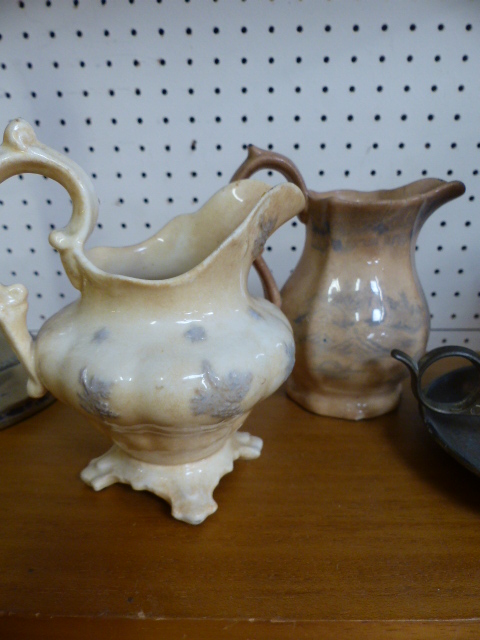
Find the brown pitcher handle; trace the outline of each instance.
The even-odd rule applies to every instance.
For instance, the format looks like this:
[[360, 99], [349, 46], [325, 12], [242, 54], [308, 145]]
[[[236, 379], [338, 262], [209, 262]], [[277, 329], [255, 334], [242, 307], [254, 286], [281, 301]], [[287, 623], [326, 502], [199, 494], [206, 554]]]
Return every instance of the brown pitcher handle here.
[[282, 302], [281, 295], [274, 278], [273, 275], [263, 257], [260, 255], [253, 263], [262, 283], [264, 294], [267, 299], [275, 305], [280, 308]]
[[268, 169], [275, 170], [282, 174], [286, 179], [300, 188], [305, 197], [306, 203], [305, 208], [299, 215], [299, 219], [305, 223], [308, 207], [309, 197], [308, 190], [301, 174], [296, 166], [290, 159], [283, 155], [276, 152], [261, 149], [251, 144], [248, 149], [248, 155], [246, 159], [233, 175], [230, 181], [245, 179], [250, 177], [259, 170]]
[[[287, 180], [293, 183], [300, 188], [305, 197], [306, 204], [304, 209], [299, 215], [299, 219], [304, 223], [306, 222], [308, 205], [308, 190], [302, 177], [295, 164], [287, 157], [272, 151], [263, 150], [250, 144], [248, 151], [248, 155], [246, 159], [233, 175], [231, 181], [246, 179], [258, 171], [264, 169], [268, 169], [275, 170], [282, 174]], [[253, 263], [256, 270], [262, 282], [265, 297], [271, 302], [280, 308], [281, 304], [281, 295], [271, 272], [262, 256], [259, 256]]]

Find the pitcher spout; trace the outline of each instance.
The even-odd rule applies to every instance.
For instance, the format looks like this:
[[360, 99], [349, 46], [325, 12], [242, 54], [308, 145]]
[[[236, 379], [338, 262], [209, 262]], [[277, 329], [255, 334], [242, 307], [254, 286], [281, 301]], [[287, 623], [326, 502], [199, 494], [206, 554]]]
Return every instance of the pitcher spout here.
[[[262, 253], [268, 238], [280, 227], [303, 210], [305, 206], [305, 198], [300, 189], [291, 183], [283, 183], [268, 190], [258, 201], [242, 224], [233, 232], [222, 250], [215, 257], [215, 261], [222, 274], [225, 275], [225, 262], [230, 259], [230, 249], [227, 249], [227, 245], [231, 245], [235, 261], [240, 267], [241, 275], [240, 282], [244, 293], [248, 290], [247, 282], [250, 269], [253, 262], [258, 260]], [[278, 306], [281, 306], [273, 296], [265, 295], [269, 300]], [[263, 277], [263, 282], [265, 293], [269, 282]], [[235, 290], [238, 283], [237, 279], [233, 279], [232, 284]], [[234, 187], [238, 183], [230, 183]]]
[[417, 219], [416, 230], [418, 233], [425, 222], [439, 207], [457, 198], [465, 193], [465, 185], [459, 181], [445, 181], [437, 179], [426, 179], [418, 182], [428, 189], [423, 194], [423, 202]]
[[459, 181], [452, 181], [448, 182], [439, 180], [437, 186], [429, 192], [427, 200], [432, 211], [436, 210], [440, 206], [464, 194], [465, 192], [465, 185]]

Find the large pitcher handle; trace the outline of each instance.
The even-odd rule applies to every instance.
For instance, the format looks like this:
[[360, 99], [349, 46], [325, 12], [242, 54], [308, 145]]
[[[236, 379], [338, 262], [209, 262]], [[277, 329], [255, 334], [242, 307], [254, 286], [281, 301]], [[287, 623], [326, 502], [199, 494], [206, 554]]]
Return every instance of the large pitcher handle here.
[[[26, 173], [36, 173], [53, 179], [58, 182], [69, 192], [73, 205], [72, 217], [64, 229], [52, 231], [49, 238], [51, 245], [58, 250], [70, 281], [77, 289], [81, 289], [82, 283], [80, 264], [84, 258], [83, 247], [95, 226], [98, 213], [98, 201], [89, 178], [80, 167], [63, 155], [38, 142], [31, 126], [24, 120], [18, 119], [10, 122], [5, 131], [2, 145], [0, 147], [0, 183], [15, 175]], [[34, 344], [28, 331], [26, 321], [28, 291], [23, 285], [16, 284], [7, 287], [0, 285], [0, 325], [8, 340], [27, 372], [29, 378], [27, 388], [29, 395], [39, 397], [47, 392], [37, 375], [34, 354]]]
[[[293, 162], [287, 157], [272, 151], [263, 150], [250, 144], [248, 151], [248, 155], [246, 159], [233, 175], [231, 181], [239, 180], [248, 178], [258, 171], [264, 169], [269, 169], [276, 170], [288, 180], [300, 188], [305, 197], [306, 204], [304, 209], [299, 215], [299, 219], [305, 223], [307, 214], [308, 204], [308, 191], [302, 176]], [[271, 272], [263, 257], [259, 256], [253, 263], [256, 270], [262, 282], [265, 297], [279, 307], [281, 306], [281, 295]]]

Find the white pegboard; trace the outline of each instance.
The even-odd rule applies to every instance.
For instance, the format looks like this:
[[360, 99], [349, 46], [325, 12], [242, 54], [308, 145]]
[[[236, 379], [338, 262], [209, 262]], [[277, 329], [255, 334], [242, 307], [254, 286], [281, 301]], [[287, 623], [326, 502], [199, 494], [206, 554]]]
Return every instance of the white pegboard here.
[[[194, 210], [225, 183], [245, 157], [248, 143], [282, 152], [296, 161], [309, 187], [317, 190], [393, 188], [425, 176], [463, 180], [467, 194], [433, 214], [420, 235], [415, 259], [432, 315], [432, 346], [448, 343], [480, 348], [480, 274], [476, 257], [480, 239], [478, 214], [480, 155], [478, 62], [480, 55], [480, 4], [471, 0], [397, 0], [77, 0], [11, 0], [0, 7], [0, 127], [19, 115], [33, 124], [41, 141], [69, 155], [91, 175], [101, 201], [99, 224], [90, 244], [124, 245], [141, 241], [175, 215]], [[46, 238], [52, 226], [62, 227], [71, 215], [68, 197], [59, 186], [36, 175], [10, 179], [0, 187], [0, 270], [2, 282], [23, 281], [30, 289], [29, 325], [33, 329], [76, 295]], [[268, 244], [266, 258], [281, 286], [299, 259], [304, 237], [303, 226], [294, 222], [278, 231]], [[273, 183], [281, 178], [264, 174], [258, 176]]]

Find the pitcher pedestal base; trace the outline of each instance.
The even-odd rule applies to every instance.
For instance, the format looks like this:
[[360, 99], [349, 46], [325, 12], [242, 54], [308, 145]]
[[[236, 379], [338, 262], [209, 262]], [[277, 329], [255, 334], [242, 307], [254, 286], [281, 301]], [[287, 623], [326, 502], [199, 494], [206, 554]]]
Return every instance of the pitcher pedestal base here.
[[351, 420], [359, 420], [377, 417], [395, 409], [400, 399], [401, 393], [401, 384], [373, 393], [352, 394], [337, 392], [324, 393], [301, 388], [290, 379], [286, 389], [288, 396], [304, 408], [313, 413], [326, 416]]
[[244, 432], [235, 432], [225, 443], [222, 448], [210, 456], [195, 462], [176, 465], [159, 465], [151, 464], [134, 459], [116, 445], [103, 455], [91, 461], [81, 473], [82, 480], [97, 491], [107, 487], [117, 482], [129, 484], [136, 490], [148, 490], [171, 503], [173, 518], [192, 524], [199, 524], [218, 509], [213, 497], [213, 492], [222, 477], [233, 470], [233, 463], [237, 458], [254, 459], [260, 455], [263, 443], [261, 439]]

